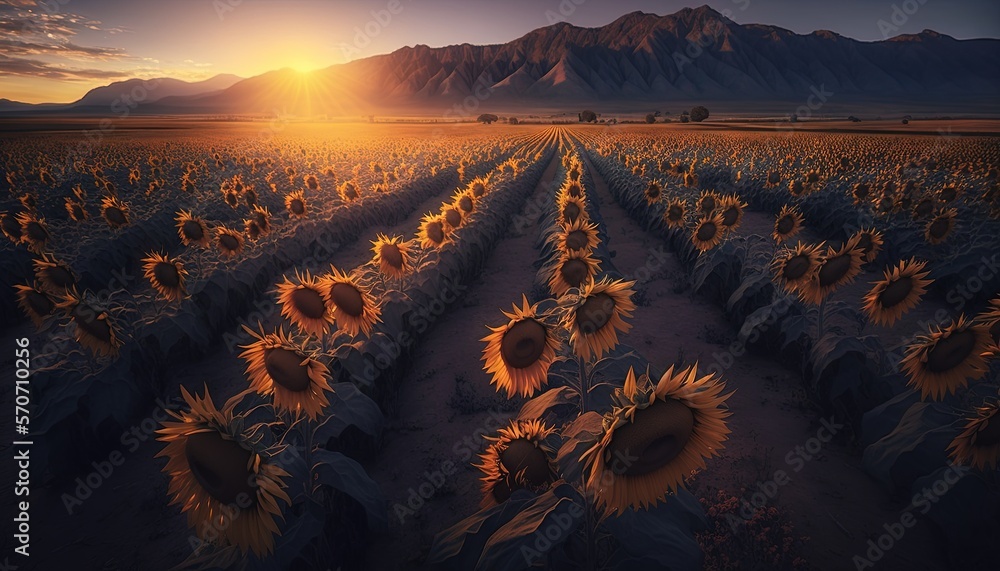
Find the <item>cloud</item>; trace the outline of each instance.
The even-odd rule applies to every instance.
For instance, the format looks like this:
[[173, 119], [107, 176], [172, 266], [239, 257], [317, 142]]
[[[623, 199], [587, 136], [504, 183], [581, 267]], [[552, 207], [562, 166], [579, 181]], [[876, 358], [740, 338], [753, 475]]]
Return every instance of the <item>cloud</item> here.
[[131, 75], [127, 72], [112, 70], [105, 70], [68, 67], [62, 64], [54, 64], [35, 59], [21, 58], [14, 58], [4, 55], [0, 55], [0, 76], [26, 76], [67, 81], [77, 81], [101, 79], [121, 79]]

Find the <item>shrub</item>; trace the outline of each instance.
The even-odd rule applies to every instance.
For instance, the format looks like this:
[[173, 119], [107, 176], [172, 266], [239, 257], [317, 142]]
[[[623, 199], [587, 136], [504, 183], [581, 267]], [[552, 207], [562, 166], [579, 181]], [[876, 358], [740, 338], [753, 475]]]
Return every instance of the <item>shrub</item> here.
[[706, 107], [702, 106], [696, 106], [691, 109], [689, 115], [691, 121], [697, 122], [701, 122], [709, 117], [709, 111]]

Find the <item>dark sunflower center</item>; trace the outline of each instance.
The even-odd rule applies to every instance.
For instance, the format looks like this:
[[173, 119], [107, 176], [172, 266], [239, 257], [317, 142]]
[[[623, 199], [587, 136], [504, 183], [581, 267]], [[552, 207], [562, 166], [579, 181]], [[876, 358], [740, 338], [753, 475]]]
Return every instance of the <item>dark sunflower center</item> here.
[[880, 305], [885, 308], [889, 308], [894, 306], [905, 300], [913, 289], [913, 279], [910, 277], [902, 277], [890, 283], [879, 295], [878, 300]]
[[723, 225], [728, 227], [734, 225], [737, 221], [739, 217], [740, 211], [739, 207], [732, 206], [727, 208], [723, 214]]
[[112, 339], [112, 331], [107, 319], [98, 319], [105, 314], [81, 303], [76, 305], [71, 312], [75, 325], [91, 336], [105, 343], [110, 343]]
[[866, 256], [870, 254], [874, 247], [874, 242], [871, 235], [867, 233], [864, 233], [860, 235], [857, 245], [857, 247], [861, 249], [864, 255]]
[[563, 263], [560, 269], [560, 274], [564, 281], [571, 287], [578, 288], [589, 276], [589, 269], [586, 263], [578, 259], [570, 259]]
[[929, 234], [935, 238], [944, 238], [948, 233], [950, 221], [947, 217], [939, 217], [932, 222], [929, 229]]
[[403, 264], [403, 256], [398, 246], [394, 244], [383, 244], [380, 248], [380, 260], [397, 269], [402, 268]]
[[107, 219], [112, 225], [119, 226], [127, 223], [127, 218], [122, 210], [113, 206], [107, 208], [105, 211], [105, 215]]
[[305, 206], [303, 202], [298, 199], [293, 199], [290, 204], [291, 210], [294, 214], [298, 215], [302, 215], [305, 210]]
[[673, 221], [679, 221], [683, 216], [683, 209], [677, 205], [669, 206], [668, 213], [668, 218]]
[[786, 215], [778, 220], [776, 227], [777, 233], [781, 235], [785, 235], [791, 232], [795, 226], [795, 222], [794, 217]]
[[809, 256], [803, 254], [799, 254], [788, 259], [785, 263], [782, 271], [783, 277], [787, 280], [792, 281], [800, 279], [805, 276], [812, 266], [812, 262]]
[[468, 213], [472, 211], [474, 206], [473, 202], [471, 198], [467, 196], [462, 196], [459, 201], [458, 204], [462, 211]]
[[601, 292], [590, 296], [575, 313], [576, 321], [581, 331], [585, 334], [593, 334], [605, 327], [612, 317], [616, 308], [615, 299], [606, 293]]
[[445, 237], [444, 236], [443, 225], [439, 222], [435, 221], [427, 225], [427, 235], [430, 240], [435, 243], [439, 244], [443, 242]]
[[564, 208], [563, 212], [564, 220], [568, 222], [573, 222], [577, 220], [580, 214], [580, 209], [578, 205], [574, 203], [568, 203]]
[[519, 475], [524, 483], [533, 486], [540, 486], [549, 482], [551, 478], [551, 469], [548, 458], [544, 452], [527, 439], [522, 438], [511, 441], [506, 448], [499, 456], [501, 464], [508, 474]]
[[951, 201], [955, 199], [957, 195], [957, 190], [953, 187], [946, 187], [941, 190], [940, 195], [943, 200], [947, 201]]
[[352, 285], [344, 283], [337, 283], [331, 289], [330, 296], [335, 305], [342, 311], [353, 317], [359, 317], [363, 314], [364, 306], [364, 302], [363, 297], [360, 291]]
[[481, 183], [477, 183], [473, 185], [473, 192], [475, 197], [481, 197], [485, 192], [485, 185]]
[[710, 197], [706, 197], [708, 198], [703, 199], [701, 205], [701, 210], [706, 213], [711, 212], [715, 210], [717, 205], [715, 199]]
[[193, 241], [201, 240], [204, 236], [204, 232], [201, 224], [194, 220], [186, 220], [182, 226], [182, 231], [187, 239]]
[[219, 238], [219, 243], [225, 251], [234, 252], [239, 249], [239, 241], [236, 237], [229, 234], [222, 234]]
[[457, 227], [461, 224], [462, 218], [461, 213], [457, 209], [451, 208], [445, 212], [445, 218], [449, 225], [453, 227]]
[[180, 274], [177, 268], [174, 264], [167, 262], [157, 262], [153, 269], [154, 276], [157, 282], [162, 285], [169, 288], [176, 288], [180, 283]]
[[321, 294], [312, 288], [306, 287], [300, 287], [292, 292], [291, 297], [291, 301], [297, 311], [310, 319], [320, 319], [324, 317], [326, 310], [325, 303]]
[[974, 331], [968, 329], [954, 332], [947, 336], [939, 339], [927, 355], [927, 369], [934, 373], [944, 373], [953, 369], [965, 361], [973, 352], [977, 344], [976, 335]]
[[75, 219], [80, 219], [84, 217], [84, 212], [81, 206], [77, 204], [74, 204], [71, 206], [72, 210], [72, 217]]
[[500, 353], [505, 363], [511, 367], [521, 369], [531, 366], [540, 358], [544, 351], [546, 344], [546, 330], [544, 326], [533, 319], [525, 319], [515, 324], [503, 335]]
[[30, 240], [37, 242], [43, 242], [47, 240], [49, 236], [48, 232], [41, 224], [36, 221], [31, 221], [26, 226], [26, 232]]
[[925, 199], [916, 205], [915, 212], [918, 217], [924, 217], [929, 216], [933, 212], [934, 206], [934, 202], [930, 200]]
[[249, 467], [252, 457], [252, 453], [240, 446], [237, 442], [225, 439], [216, 431], [195, 433], [186, 438], [185, 455], [192, 475], [205, 492], [218, 501], [227, 505], [256, 499], [256, 492], [251, 482], [253, 475]]
[[28, 305], [35, 314], [43, 317], [49, 315], [54, 310], [55, 305], [48, 296], [40, 292], [32, 290], [32, 291], [27, 292], [26, 299]]
[[307, 390], [310, 385], [309, 371], [308, 366], [301, 363], [307, 358], [290, 349], [279, 348], [265, 349], [264, 359], [265, 369], [272, 380], [277, 384], [290, 391], [299, 392]]
[[53, 285], [59, 288], [69, 288], [75, 284], [75, 280], [71, 272], [64, 267], [60, 266], [55, 266], [48, 268], [45, 274], [47, 280]]
[[1000, 444], [1000, 414], [995, 413], [986, 421], [986, 426], [977, 432], [975, 436], [975, 445], [978, 447], [992, 446]]
[[616, 429], [605, 453], [605, 461], [616, 474], [634, 477], [651, 473], [670, 463], [682, 452], [692, 436], [695, 420], [694, 413], [689, 407], [674, 399], [656, 401], [645, 409], [637, 410], [632, 422]]
[[574, 230], [567, 235], [566, 242], [567, 247], [572, 250], [580, 250], [586, 247], [589, 242], [587, 233], [581, 230]]
[[703, 242], [712, 240], [716, 236], [718, 229], [714, 222], [705, 222], [699, 226], [696, 235], [699, 241]]
[[848, 254], [843, 254], [838, 256], [827, 258], [821, 267], [818, 273], [819, 285], [825, 287], [834, 285], [846, 276], [850, 270], [852, 265], [852, 257]]
[[574, 197], [582, 197], [582, 189], [579, 184], [573, 182], [567, 189], [569, 196]]
[[655, 186], [648, 186], [646, 193], [649, 198], [655, 199], [660, 196], [660, 191], [659, 187]]

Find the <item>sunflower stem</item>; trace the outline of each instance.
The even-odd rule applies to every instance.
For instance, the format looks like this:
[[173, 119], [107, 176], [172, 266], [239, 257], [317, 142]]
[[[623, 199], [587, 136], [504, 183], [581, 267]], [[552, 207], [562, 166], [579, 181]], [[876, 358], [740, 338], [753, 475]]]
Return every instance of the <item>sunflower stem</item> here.
[[823, 335], [827, 298], [823, 297], [820, 302], [818, 310], [817, 324], [817, 328], [816, 341], [820, 341]]
[[580, 415], [586, 414], [589, 410], [589, 376], [587, 370], [586, 360], [582, 357], [578, 357], [579, 388], [581, 397], [581, 408]]

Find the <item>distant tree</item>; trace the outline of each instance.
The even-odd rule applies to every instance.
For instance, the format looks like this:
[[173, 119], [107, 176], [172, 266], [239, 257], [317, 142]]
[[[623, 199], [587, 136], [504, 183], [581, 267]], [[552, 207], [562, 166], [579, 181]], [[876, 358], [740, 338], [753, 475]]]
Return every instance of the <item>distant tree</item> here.
[[477, 119], [477, 121], [486, 124], [491, 124], [499, 120], [498, 116], [491, 114], [481, 114]]
[[519, 124], [519, 120], [515, 117], [511, 117], [508, 119], [508, 123], [512, 125], [516, 125]]
[[691, 109], [689, 116], [691, 121], [697, 122], [701, 122], [709, 117], [709, 110], [703, 106], [696, 106]]
[[904, 125], [908, 125], [909, 123], [909, 119], [904, 118], [903, 120], [902, 118], [902, 124]]
[[656, 123], [656, 116], [654, 113], [650, 113], [645, 116], [645, 121], [647, 124], [651, 124]]
[[793, 123], [798, 122], [798, 115], [794, 113], [790, 115], [789, 114], [788, 121]]
[[682, 123], [688, 123], [689, 121], [689, 116], [686, 111], [680, 115], [679, 120]]
[[579, 120], [581, 122], [593, 123], [597, 121], [598, 117], [594, 111], [590, 110], [585, 110], [578, 114]]

